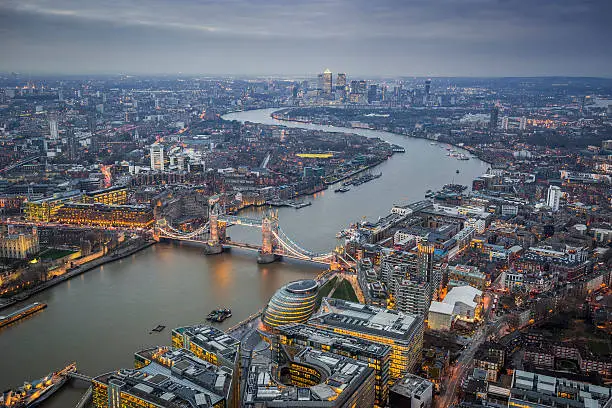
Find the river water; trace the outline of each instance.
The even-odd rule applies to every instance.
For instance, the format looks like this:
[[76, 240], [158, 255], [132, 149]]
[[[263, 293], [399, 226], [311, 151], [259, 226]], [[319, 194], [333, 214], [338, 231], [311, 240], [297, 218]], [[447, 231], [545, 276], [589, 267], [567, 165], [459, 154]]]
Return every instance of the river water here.
[[[289, 281], [315, 276], [322, 270], [320, 266], [295, 262], [284, 262], [267, 265], [256, 265], [254, 252], [238, 251], [206, 258], [198, 247], [162, 243], [135, 254], [130, 257], [95, 269], [30, 298], [28, 302], [40, 301], [48, 304], [48, 308], [20, 322], [0, 330], [0, 391], [20, 385], [23, 381], [38, 378], [73, 361], [84, 374], [95, 375], [122, 367], [132, 367], [134, 352], [145, 347], [170, 343], [170, 328], [203, 322], [210, 310], [221, 306], [232, 308], [233, 317], [219, 326], [226, 329], [264, 306], [276, 289]], [[485, 171], [488, 166], [479, 160], [460, 161], [446, 156], [447, 151], [426, 141], [383, 132], [359, 129], [345, 129], [350, 132], [383, 139], [406, 148], [406, 153], [398, 154], [378, 167], [375, 172], [383, 172], [383, 176], [343, 194], [327, 190], [307, 199], [313, 205], [301, 209], [281, 208], [279, 214], [281, 229], [305, 248], [317, 251], [327, 251], [336, 244], [335, 232], [364, 217], [375, 219], [388, 213], [392, 204], [421, 200], [426, 190], [438, 188], [449, 182], [470, 184], [472, 179]], [[335, 131], [340, 129], [324, 126], [278, 122], [269, 116], [273, 109], [228, 114], [226, 119]], [[74, 406], [86, 387], [77, 383], [67, 387], [43, 404], [44, 408], [62, 408]], [[260, 231], [234, 226], [229, 231], [232, 239], [258, 243]], [[260, 216], [261, 209], [245, 210], [245, 215]], [[159, 324], [167, 326], [160, 334], [149, 331]]]

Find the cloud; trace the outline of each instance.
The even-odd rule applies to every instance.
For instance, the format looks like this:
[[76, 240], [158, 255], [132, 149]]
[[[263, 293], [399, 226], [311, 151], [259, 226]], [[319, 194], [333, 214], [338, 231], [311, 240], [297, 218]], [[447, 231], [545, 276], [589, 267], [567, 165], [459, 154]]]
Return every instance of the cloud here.
[[[0, 51], [11, 58], [0, 60], [0, 70], [45, 70], [97, 72], [133, 71], [137, 72], [278, 73], [313, 73], [326, 66], [338, 65], [337, 70], [364, 74], [487, 75], [571, 74], [611, 75], [612, 55], [604, 52], [612, 35], [612, 26], [606, 20], [612, 13], [612, 2], [605, 0], [312, 0], [106, 0], [4, 0], [0, 5]], [[44, 66], [37, 61], [45, 58]]]

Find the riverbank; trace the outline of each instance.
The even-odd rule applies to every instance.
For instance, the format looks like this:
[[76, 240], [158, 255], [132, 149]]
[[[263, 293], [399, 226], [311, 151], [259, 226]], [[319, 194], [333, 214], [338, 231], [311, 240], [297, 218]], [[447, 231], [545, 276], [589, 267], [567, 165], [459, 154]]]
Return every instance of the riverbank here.
[[155, 241], [145, 241], [144, 243], [132, 247], [126, 248], [122, 251], [111, 253], [74, 269], [58, 277], [54, 278], [35, 287], [15, 295], [0, 305], [0, 310], [13, 306], [28, 299], [29, 297], [82, 274], [95, 268], [130, 256], [155, 244]]
[[[369, 130], [383, 132], [387, 132], [396, 135], [417, 139], [428, 140], [434, 142], [447, 144], [456, 148], [464, 150], [468, 152], [481, 161], [490, 165], [494, 164], [490, 160], [485, 157], [472, 146], [461, 145], [461, 146], [450, 141], [440, 141], [417, 135], [401, 133], [368, 124], [368, 127], [351, 127], [351, 129], [362, 130]], [[329, 126], [335, 128], [349, 128], [341, 123], [329, 122], [311, 119], [307, 120], [288, 117], [277, 113], [290, 110], [293, 108], [283, 108], [269, 114], [272, 118], [281, 122], [298, 123], [309, 124], [323, 126]]]

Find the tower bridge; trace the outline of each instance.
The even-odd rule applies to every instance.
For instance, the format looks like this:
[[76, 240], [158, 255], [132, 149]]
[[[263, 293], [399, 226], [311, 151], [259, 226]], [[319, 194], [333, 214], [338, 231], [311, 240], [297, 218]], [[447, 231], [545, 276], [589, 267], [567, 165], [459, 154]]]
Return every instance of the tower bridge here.
[[[187, 232], [181, 231], [173, 227], [164, 219], [158, 221], [155, 226], [154, 236], [158, 239], [168, 239], [201, 243], [206, 254], [217, 254], [223, 252], [224, 248], [233, 247], [258, 251], [257, 263], [271, 263], [282, 258], [288, 258], [328, 265], [333, 269], [339, 269], [345, 266], [354, 266], [354, 262], [345, 260], [343, 248], [339, 248], [326, 253], [318, 253], [303, 248], [286, 234], [279, 225], [278, 212], [274, 210], [267, 211], [262, 219], [257, 219], [224, 214], [220, 213], [219, 207], [215, 205], [212, 209], [209, 218], [209, 222], [194, 231]], [[227, 237], [226, 228], [232, 225], [239, 225], [261, 229], [262, 239], [260, 246], [231, 240]]]

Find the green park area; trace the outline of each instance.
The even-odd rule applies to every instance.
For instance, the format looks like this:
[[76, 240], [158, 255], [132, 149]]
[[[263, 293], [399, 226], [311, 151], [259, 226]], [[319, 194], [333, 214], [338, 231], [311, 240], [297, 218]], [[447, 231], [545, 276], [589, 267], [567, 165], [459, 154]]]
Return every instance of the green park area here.
[[51, 248], [47, 248], [45, 249], [44, 250], [40, 252], [39, 257], [44, 260], [54, 260], [59, 259], [68, 255], [72, 254], [76, 252], [75, 250], [65, 249]]
[[353, 302], [358, 302], [358, 299], [352, 286], [348, 280], [342, 280], [332, 295], [332, 297], [337, 299], [341, 299]]

